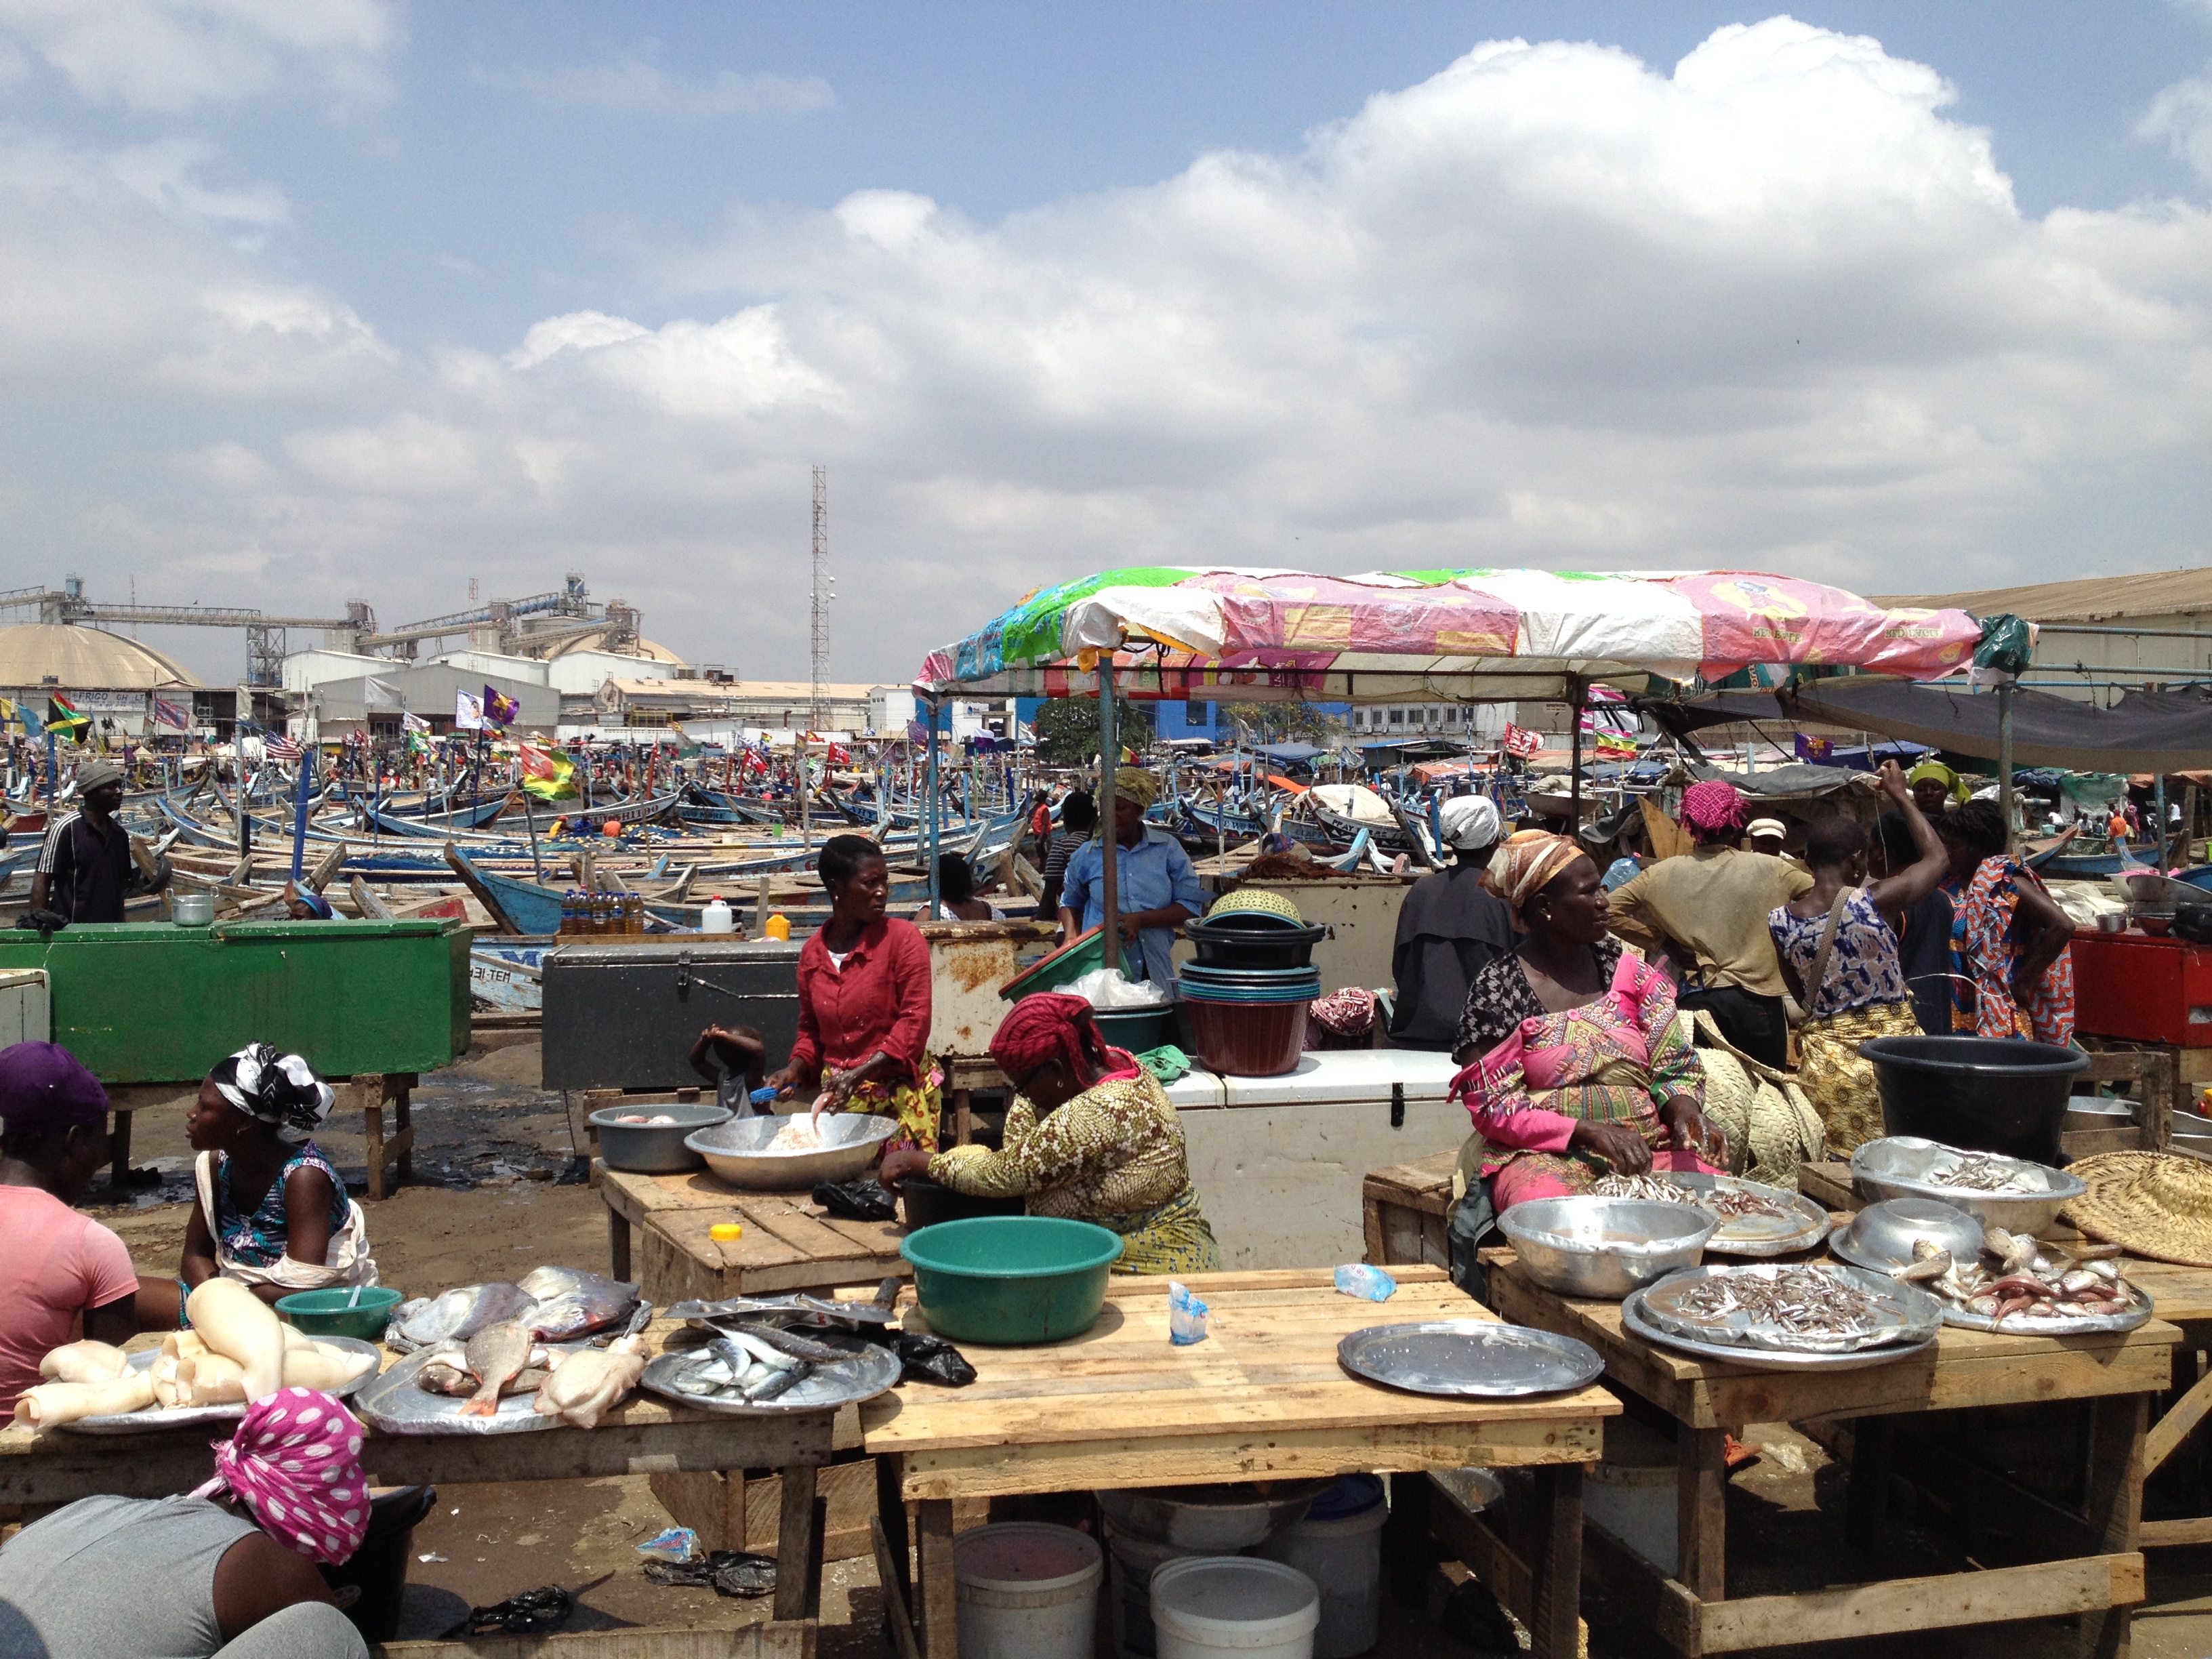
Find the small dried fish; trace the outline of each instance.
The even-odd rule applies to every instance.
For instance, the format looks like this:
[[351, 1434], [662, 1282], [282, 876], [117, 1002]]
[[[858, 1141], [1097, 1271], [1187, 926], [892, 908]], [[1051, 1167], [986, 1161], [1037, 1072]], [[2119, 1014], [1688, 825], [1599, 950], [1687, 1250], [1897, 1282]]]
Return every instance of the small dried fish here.
[[2013, 1161], [1990, 1154], [1965, 1153], [1956, 1165], [1930, 1170], [1926, 1178], [1930, 1183], [1965, 1190], [1993, 1194], [2025, 1193], [2035, 1190]]
[[1627, 1175], [1614, 1173], [1599, 1178], [1589, 1189], [1594, 1196], [1690, 1205], [1696, 1201], [1686, 1189], [1662, 1176], [1651, 1174]]
[[1800, 1334], [1856, 1335], [1875, 1330], [1883, 1304], [1832, 1270], [1816, 1265], [1780, 1268], [1771, 1275], [1734, 1274], [1707, 1279], [1685, 1290], [1674, 1302], [1680, 1314], [1717, 1325], [1740, 1312], [1754, 1322]]
[[1692, 1194], [1691, 1200], [1699, 1207], [1727, 1218], [1756, 1216], [1782, 1216], [1786, 1213], [1784, 1206], [1774, 1200], [1742, 1187], [1718, 1183], [1704, 1194]]

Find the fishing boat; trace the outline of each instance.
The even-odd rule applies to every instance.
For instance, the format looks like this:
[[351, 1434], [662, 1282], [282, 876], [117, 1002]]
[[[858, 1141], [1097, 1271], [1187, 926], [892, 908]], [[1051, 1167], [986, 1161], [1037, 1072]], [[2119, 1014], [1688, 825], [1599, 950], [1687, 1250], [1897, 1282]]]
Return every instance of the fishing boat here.
[[511, 793], [471, 806], [407, 817], [378, 808], [368, 801], [356, 799], [355, 802], [365, 828], [373, 826], [385, 833], [398, 836], [442, 839], [453, 831], [477, 830], [498, 817], [514, 802]]

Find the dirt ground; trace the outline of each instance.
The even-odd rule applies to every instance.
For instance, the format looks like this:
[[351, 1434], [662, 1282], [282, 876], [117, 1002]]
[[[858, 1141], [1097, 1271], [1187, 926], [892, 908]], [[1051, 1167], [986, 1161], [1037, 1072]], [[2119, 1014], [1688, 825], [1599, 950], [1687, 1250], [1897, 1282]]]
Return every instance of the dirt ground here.
[[[559, 1097], [540, 1090], [538, 1043], [494, 1037], [452, 1068], [424, 1078], [414, 1097], [416, 1182], [368, 1210], [371, 1244], [383, 1281], [413, 1294], [520, 1273], [545, 1262], [605, 1269], [605, 1211], [580, 1176]], [[648, 1624], [723, 1628], [769, 1617], [769, 1602], [726, 1600], [710, 1591], [658, 1587], [646, 1578], [635, 1545], [672, 1523], [640, 1477], [577, 1482], [448, 1486], [413, 1538], [401, 1637], [441, 1637], [469, 1612], [526, 1589], [557, 1583], [578, 1596], [571, 1631]], [[1753, 1425], [1743, 1438], [1765, 1452], [1734, 1474], [1729, 1494], [1734, 1595], [1961, 1568], [1956, 1542], [1899, 1518], [1890, 1559], [1863, 1562], [1840, 1536], [1842, 1471], [1813, 1443], [1784, 1425]], [[142, 1111], [134, 1127], [133, 1164], [152, 1174], [119, 1196], [97, 1188], [86, 1206], [123, 1235], [143, 1272], [173, 1271], [182, 1240], [191, 1168], [180, 1109]], [[2134, 1620], [2137, 1659], [2201, 1659], [2212, 1650], [2212, 1548], [2158, 1551], [2150, 1557], [2150, 1599]], [[1820, 1659], [2056, 1659], [2075, 1650], [2074, 1631], [2059, 1620], [1771, 1650]], [[1426, 1574], [1417, 1597], [1401, 1604], [1386, 1596], [1380, 1654], [1404, 1659], [1446, 1659], [1491, 1651], [1464, 1638], [1451, 1594], [1465, 1571], [1449, 1563]], [[823, 1659], [890, 1659], [872, 1560], [834, 1562], [823, 1578]], [[1593, 1655], [1657, 1659], [1668, 1650], [1593, 1584], [1585, 1584]], [[359, 1194], [363, 1171], [360, 1122], [341, 1108], [319, 1140]]]

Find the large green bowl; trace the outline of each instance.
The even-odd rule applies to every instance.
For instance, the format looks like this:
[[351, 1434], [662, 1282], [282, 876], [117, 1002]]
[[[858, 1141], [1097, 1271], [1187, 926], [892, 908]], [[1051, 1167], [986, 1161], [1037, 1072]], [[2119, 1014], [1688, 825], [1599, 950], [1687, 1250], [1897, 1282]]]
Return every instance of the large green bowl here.
[[951, 1340], [997, 1345], [1030, 1345], [1063, 1340], [1089, 1330], [1103, 1310], [1110, 1265], [1122, 1254], [1121, 1237], [1091, 1223], [1040, 1216], [979, 1217], [938, 1224], [911, 1233], [901, 1244], [902, 1254], [914, 1267], [921, 1309], [932, 1331]]
[[375, 1286], [361, 1289], [357, 1302], [349, 1307], [355, 1295], [352, 1287], [339, 1287], [293, 1293], [277, 1300], [276, 1310], [305, 1334], [347, 1336], [374, 1342], [380, 1340], [395, 1307], [403, 1298], [400, 1291], [386, 1287]]

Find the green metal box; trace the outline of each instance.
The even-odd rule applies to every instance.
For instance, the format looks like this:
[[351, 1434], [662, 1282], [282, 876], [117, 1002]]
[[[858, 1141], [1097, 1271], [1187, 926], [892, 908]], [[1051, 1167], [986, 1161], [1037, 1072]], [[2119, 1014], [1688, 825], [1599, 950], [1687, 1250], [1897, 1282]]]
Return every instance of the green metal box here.
[[231, 921], [196, 927], [159, 923], [79, 924], [58, 932], [46, 943], [27, 930], [0, 931], [0, 969], [43, 968], [50, 976], [52, 1037], [109, 1084], [188, 1082], [203, 1078], [219, 1059], [255, 1040], [301, 1054], [322, 1077], [437, 1070], [465, 1051], [471, 1040], [469, 927], [452, 921]]

